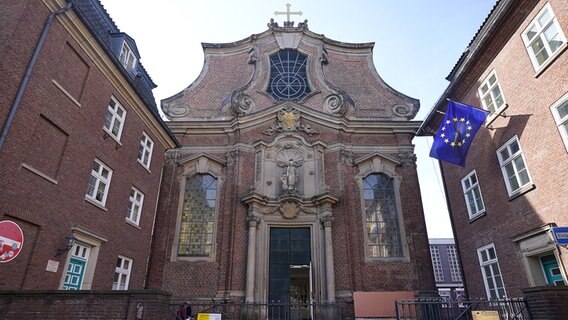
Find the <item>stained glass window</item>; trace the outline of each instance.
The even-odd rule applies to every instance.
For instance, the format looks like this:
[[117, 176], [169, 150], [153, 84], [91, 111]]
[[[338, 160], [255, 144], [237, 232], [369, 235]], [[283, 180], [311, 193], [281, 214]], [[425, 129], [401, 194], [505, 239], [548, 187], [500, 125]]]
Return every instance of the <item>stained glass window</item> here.
[[210, 256], [212, 252], [214, 223], [216, 209], [217, 179], [208, 174], [198, 174], [186, 179], [179, 237], [178, 256], [183, 257], [206, 257]]
[[372, 174], [363, 179], [363, 196], [365, 208], [365, 216], [367, 239], [367, 252], [370, 257], [401, 257], [403, 256], [400, 234], [398, 212], [396, 206], [394, 184], [393, 179], [382, 173], [380, 174]]
[[307, 95], [310, 91], [308, 84], [306, 71], [307, 57], [296, 50], [282, 50], [270, 56], [270, 77], [268, 89], [268, 93], [278, 100], [299, 100]]

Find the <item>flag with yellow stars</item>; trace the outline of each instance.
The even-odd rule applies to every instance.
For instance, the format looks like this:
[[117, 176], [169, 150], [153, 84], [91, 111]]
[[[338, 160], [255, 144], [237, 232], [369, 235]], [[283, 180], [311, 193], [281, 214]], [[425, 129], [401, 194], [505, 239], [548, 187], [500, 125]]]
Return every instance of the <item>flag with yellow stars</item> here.
[[465, 166], [467, 153], [475, 135], [484, 122], [489, 113], [488, 111], [453, 101], [449, 100], [446, 113], [439, 128], [434, 136], [434, 141], [429, 156], [443, 161], [462, 166]]

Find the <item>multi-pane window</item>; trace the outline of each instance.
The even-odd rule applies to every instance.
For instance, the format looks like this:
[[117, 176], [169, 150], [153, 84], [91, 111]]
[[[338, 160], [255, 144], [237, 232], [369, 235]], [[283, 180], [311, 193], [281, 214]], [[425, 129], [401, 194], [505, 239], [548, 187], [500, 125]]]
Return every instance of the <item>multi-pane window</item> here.
[[474, 170], [464, 178], [461, 180], [464, 195], [468, 211], [469, 217], [471, 219], [479, 215], [485, 211], [485, 209], [476, 173], [476, 171]]
[[366, 249], [368, 257], [402, 257], [403, 253], [401, 241], [398, 212], [396, 205], [394, 183], [393, 179], [384, 174], [372, 174], [363, 179], [363, 197], [365, 208], [365, 224], [367, 239]]
[[505, 106], [505, 100], [500, 87], [497, 77], [496, 72], [492, 71], [486, 79], [482, 83], [478, 90], [479, 95], [484, 109], [490, 111], [492, 115], [498, 114]]
[[440, 252], [438, 246], [430, 246], [431, 259], [432, 261], [433, 268], [435, 280], [437, 282], [443, 282], [444, 280], [444, 275], [441, 261]]
[[136, 58], [133, 52], [126, 42], [123, 42], [123, 44], [120, 55], [119, 59], [121, 64], [128, 70], [130, 71], [134, 70], [134, 69], [136, 62]]
[[494, 245], [490, 244], [477, 250], [481, 269], [488, 299], [502, 299], [506, 298], [506, 294], [501, 273], [496, 254]]
[[559, 102], [555, 103], [551, 108], [556, 124], [558, 127], [561, 136], [563, 140], [567, 150], [568, 150], [568, 95], [565, 95]]
[[451, 278], [452, 282], [460, 282], [462, 281], [461, 272], [460, 268], [458, 255], [456, 246], [452, 245], [448, 245], [446, 248]]
[[112, 290], [127, 290], [128, 288], [132, 265], [132, 260], [128, 258], [122, 256], [118, 256], [116, 264], [115, 272], [113, 281]]
[[308, 83], [306, 70], [307, 62], [307, 57], [301, 53], [295, 50], [282, 50], [270, 56], [270, 77], [267, 91], [277, 100], [298, 100], [306, 96], [310, 91]]
[[154, 142], [152, 141], [146, 133], [143, 133], [138, 152], [138, 162], [142, 164], [144, 167], [149, 168], [150, 166], [151, 159]]
[[137, 225], [139, 224], [140, 217], [142, 209], [144, 197], [144, 194], [137, 189], [133, 187], [130, 194], [128, 205], [128, 210], [126, 218], [127, 220], [132, 222]]
[[538, 70], [560, 52], [560, 50], [566, 43], [565, 37], [555, 16], [549, 3], [547, 3], [532, 22], [528, 26], [522, 34], [522, 38], [535, 70]]
[[114, 138], [119, 142], [121, 135], [124, 124], [126, 113], [125, 109], [122, 107], [114, 97], [112, 97], [109, 103], [106, 115], [105, 114], [104, 130], [110, 134]]
[[182, 209], [179, 237], [178, 256], [183, 257], [208, 257], [212, 254], [213, 242], [213, 236], [217, 198], [217, 179], [208, 174], [197, 174], [186, 179], [183, 204]]
[[523, 190], [523, 188], [528, 186], [531, 184], [531, 180], [522, 152], [517, 136], [515, 136], [497, 150], [498, 157], [502, 171], [503, 176], [506, 184], [509, 196], [511, 196]]
[[87, 198], [92, 200], [104, 206], [105, 204], [112, 175], [112, 170], [100, 161], [96, 159], [94, 161], [92, 170], [88, 185], [88, 189], [86, 195]]

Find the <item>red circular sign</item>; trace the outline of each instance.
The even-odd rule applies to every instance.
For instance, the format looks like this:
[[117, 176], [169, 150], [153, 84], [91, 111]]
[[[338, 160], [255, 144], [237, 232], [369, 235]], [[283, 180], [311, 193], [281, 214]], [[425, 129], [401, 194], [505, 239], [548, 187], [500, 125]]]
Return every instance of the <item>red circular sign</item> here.
[[8, 262], [14, 259], [18, 255], [21, 250], [23, 246], [24, 238], [22, 229], [15, 223], [9, 220], [0, 221], [0, 263]]

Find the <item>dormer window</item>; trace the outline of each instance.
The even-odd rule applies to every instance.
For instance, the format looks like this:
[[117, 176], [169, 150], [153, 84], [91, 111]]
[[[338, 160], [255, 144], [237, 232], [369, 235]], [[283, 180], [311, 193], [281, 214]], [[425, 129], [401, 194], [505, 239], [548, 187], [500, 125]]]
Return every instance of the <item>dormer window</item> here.
[[133, 52], [126, 42], [123, 42], [123, 44], [120, 55], [119, 59], [121, 64], [129, 71], [133, 71], [136, 65], [136, 58]]
[[267, 90], [276, 100], [299, 100], [306, 96], [310, 91], [308, 83], [306, 70], [307, 60], [307, 56], [295, 50], [282, 50], [270, 56], [270, 76], [269, 85]]

